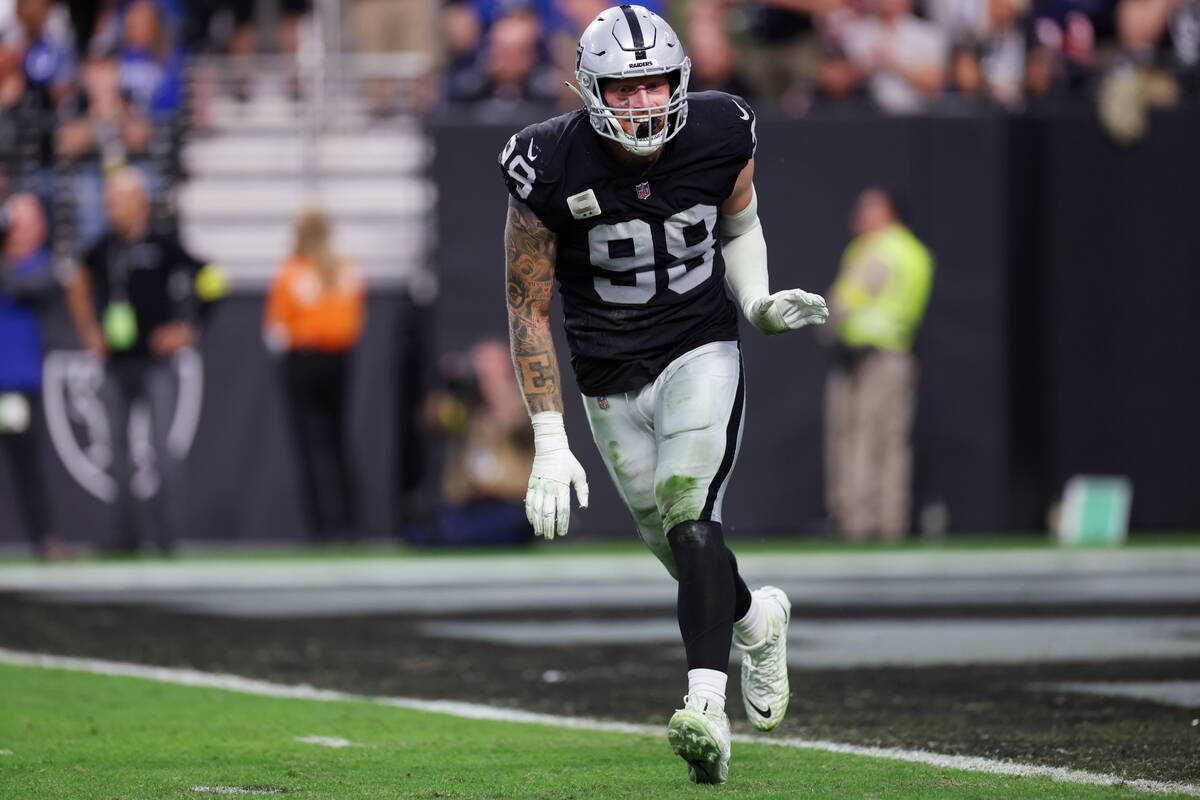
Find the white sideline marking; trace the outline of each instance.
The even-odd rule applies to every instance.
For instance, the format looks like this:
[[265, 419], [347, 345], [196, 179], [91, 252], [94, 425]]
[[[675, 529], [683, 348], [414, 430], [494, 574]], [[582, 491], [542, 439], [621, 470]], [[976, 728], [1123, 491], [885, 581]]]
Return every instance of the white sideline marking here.
[[[227, 674], [14, 651], [0, 648], [0, 664], [71, 670], [103, 675], [132, 677], [188, 686], [212, 688], [264, 696], [325, 701], [338, 700], [366, 701], [383, 705], [444, 714], [463, 718], [534, 724], [588, 731], [631, 733], [662, 738], [662, 726], [560, 716], [456, 701], [371, 696], [319, 689], [306, 685], [285, 685]], [[926, 764], [940, 768], [1024, 777], [1044, 777], [1058, 782], [1107, 786], [1123, 786], [1150, 793], [1175, 793], [1200, 797], [1200, 785], [1125, 778], [1115, 775], [1058, 767], [1022, 764], [977, 757], [946, 755], [923, 751], [870, 747], [795, 738], [769, 738], [757, 735], [738, 734], [731, 737], [736, 741]]]
[[352, 742], [346, 739], [338, 737], [314, 736], [309, 736], [305, 737], [294, 737], [295, 741], [304, 743], [308, 743], [332, 748], [336, 749], [350, 747], [364, 747], [364, 745]]
[[212, 787], [204, 786], [196, 786], [191, 788], [191, 791], [195, 792], [217, 794], [239, 794], [266, 795], [279, 794], [284, 791], [281, 789], [252, 789], [240, 787], [224, 786], [216, 786]]
[[8, 749], [0, 749], [0, 755], [12, 755], [14, 752]]

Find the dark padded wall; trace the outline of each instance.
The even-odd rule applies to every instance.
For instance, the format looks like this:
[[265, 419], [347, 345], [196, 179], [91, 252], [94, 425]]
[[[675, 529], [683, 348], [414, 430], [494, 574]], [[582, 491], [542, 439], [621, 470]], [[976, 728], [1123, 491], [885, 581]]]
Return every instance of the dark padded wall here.
[[1091, 118], [1059, 118], [1046, 128], [1047, 155], [1054, 167], [1046, 176], [1047, 207], [1053, 215], [1045, 258], [1050, 267], [1047, 283], [1047, 416], [1050, 422], [1046, 457], [1051, 484], [1059, 487], [1070, 474], [1085, 472], [1130, 474], [1134, 482], [1133, 522], [1142, 527], [1193, 525], [1200, 521], [1200, 366], [1200, 198], [1200, 114], [1154, 117], [1148, 139], [1123, 151], [1106, 142]]
[[[262, 343], [260, 332], [263, 297], [256, 295], [237, 295], [226, 300], [215, 309], [202, 343], [205, 387], [199, 426], [187, 462], [188, 486], [184, 498], [182, 538], [219, 541], [290, 540], [303, 537], [294, 449], [290, 439], [276, 366]], [[351, 437], [364, 525], [368, 534], [380, 536], [393, 533], [397, 488], [403, 478], [398, 467], [396, 442], [401, 433], [399, 391], [401, 333], [411, 311], [405, 293], [375, 291], [369, 301], [367, 330], [356, 356], [351, 400], [352, 410]], [[58, 460], [43, 429], [45, 468], [52, 500], [52, 517], [57, 531], [70, 541], [103, 543], [107, 536], [111, 509], [78, 486]], [[7, 465], [0, 462], [0, 542], [20, 541]], [[51, 319], [52, 337], [60, 346], [74, 347], [63, 318]]]

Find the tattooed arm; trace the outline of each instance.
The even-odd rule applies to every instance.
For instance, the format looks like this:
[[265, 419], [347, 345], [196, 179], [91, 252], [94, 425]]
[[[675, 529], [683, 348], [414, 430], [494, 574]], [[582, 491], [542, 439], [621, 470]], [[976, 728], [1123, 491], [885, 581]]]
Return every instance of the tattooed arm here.
[[531, 415], [545, 411], [563, 412], [559, 367], [552, 337], [549, 319], [556, 257], [556, 237], [524, 203], [510, 197], [505, 235], [505, 245], [507, 265], [507, 297], [511, 352], [520, 386]]
[[581, 507], [587, 507], [588, 491], [584, 470], [569, 449], [562, 416], [563, 406], [560, 373], [549, 322], [556, 253], [556, 238], [525, 204], [510, 198], [505, 234], [507, 270], [507, 299], [512, 357], [522, 392], [531, 415], [535, 442], [535, 454], [525, 502], [527, 518], [537, 534], [549, 539], [568, 534], [570, 513], [570, 487], [574, 484]]

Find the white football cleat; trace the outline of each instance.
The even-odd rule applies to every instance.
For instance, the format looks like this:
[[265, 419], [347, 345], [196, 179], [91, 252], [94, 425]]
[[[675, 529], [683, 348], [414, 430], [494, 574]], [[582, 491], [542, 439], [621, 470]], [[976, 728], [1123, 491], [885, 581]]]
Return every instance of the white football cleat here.
[[684, 707], [676, 711], [669, 722], [667, 734], [673, 751], [689, 764], [689, 778], [695, 783], [718, 784], [725, 783], [728, 776], [730, 753], [730, 728], [726, 714], [701, 697], [689, 695], [684, 697]]
[[789, 704], [790, 694], [786, 652], [786, 642], [791, 606], [786, 594], [776, 587], [765, 586], [752, 592], [757, 601], [762, 604], [767, 623], [767, 633], [759, 643], [742, 643], [735, 632], [734, 646], [743, 652], [741, 672], [741, 689], [747, 716], [756, 729], [767, 731], [775, 728], [782, 720]]

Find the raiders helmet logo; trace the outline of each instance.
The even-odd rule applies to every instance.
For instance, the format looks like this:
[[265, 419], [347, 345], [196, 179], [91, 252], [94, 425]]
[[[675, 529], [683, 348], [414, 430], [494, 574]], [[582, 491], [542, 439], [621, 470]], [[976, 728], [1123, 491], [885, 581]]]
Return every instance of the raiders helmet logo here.
[[[57, 455], [71, 477], [88, 493], [106, 503], [115, 502], [118, 484], [112, 472], [112, 439], [101, 395], [104, 378], [103, 367], [87, 352], [58, 350], [46, 354], [43, 370], [43, 402], [46, 424]], [[179, 389], [168, 435], [168, 449], [177, 458], [183, 458], [190, 449], [199, 422], [203, 384], [203, 370], [201, 356], [195, 350], [183, 350], [172, 361], [179, 378]], [[144, 405], [136, 404], [131, 412], [129, 430], [118, 434], [128, 436], [130, 456], [134, 465], [132, 491], [135, 497], [143, 500], [157, 493], [160, 482], [150, 442], [150, 415]]]

